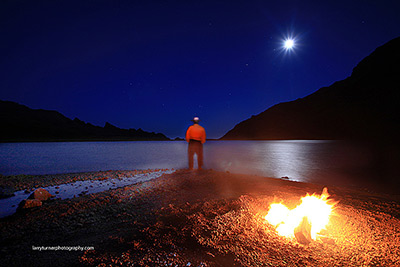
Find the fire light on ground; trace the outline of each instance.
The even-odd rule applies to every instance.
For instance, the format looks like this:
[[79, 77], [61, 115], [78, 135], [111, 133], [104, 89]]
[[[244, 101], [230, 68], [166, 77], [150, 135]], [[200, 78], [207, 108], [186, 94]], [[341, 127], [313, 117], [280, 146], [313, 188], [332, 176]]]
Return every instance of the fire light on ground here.
[[326, 187], [320, 196], [315, 194], [311, 195], [308, 194], [301, 199], [301, 204], [291, 210], [281, 203], [274, 203], [270, 205], [270, 209], [265, 218], [269, 223], [277, 227], [276, 230], [278, 234], [287, 237], [295, 237], [301, 243], [305, 244], [311, 242], [310, 238], [315, 240], [319, 232], [324, 229], [329, 222], [330, 217], [336, 203], [332, 200], [328, 200], [329, 195]]

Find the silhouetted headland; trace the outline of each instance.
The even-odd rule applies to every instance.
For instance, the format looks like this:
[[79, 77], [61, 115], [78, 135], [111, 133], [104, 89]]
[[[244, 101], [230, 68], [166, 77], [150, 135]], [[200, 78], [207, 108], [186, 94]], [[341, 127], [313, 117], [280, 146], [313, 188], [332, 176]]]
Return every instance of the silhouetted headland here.
[[242, 140], [309, 139], [348, 140], [374, 140], [387, 139], [396, 140], [400, 134], [400, 107], [399, 103], [400, 95], [400, 36], [378, 48], [371, 54], [362, 60], [353, 70], [351, 76], [328, 87], [324, 87], [310, 95], [293, 101], [278, 104], [257, 115], [239, 123], [220, 139], [224, 140]]
[[59, 112], [40, 109], [34, 109], [9, 101], [0, 101], [0, 124], [2, 128], [0, 132], [0, 142], [38, 141], [101, 141], [105, 140], [110, 141], [128, 140], [135, 141], [165, 141], [171, 140], [162, 133], [148, 132], [139, 129], [121, 129], [107, 122], [104, 127], [96, 126], [84, 122], [77, 118], [73, 120], [66, 117]]

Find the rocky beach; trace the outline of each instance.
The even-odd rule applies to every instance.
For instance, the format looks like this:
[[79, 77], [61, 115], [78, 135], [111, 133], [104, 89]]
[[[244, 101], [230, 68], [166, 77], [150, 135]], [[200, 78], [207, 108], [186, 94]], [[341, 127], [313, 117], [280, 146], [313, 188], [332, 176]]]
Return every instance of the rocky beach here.
[[[266, 222], [264, 218], [272, 202], [281, 202], [290, 207], [296, 206], [303, 195], [322, 192], [324, 185], [308, 184], [279, 179], [206, 170], [202, 171], [177, 170], [173, 173], [163, 175], [157, 178], [99, 192], [83, 194], [67, 199], [50, 198], [39, 207], [21, 210], [0, 220], [1, 260], [5, 266], [213, 266], [398, 266], [400, 251], [400, 196], [380, 194], [361, 189], [328, 187], [330, 198], [337, 203], [328, 225], [315, 240], [307, 245], [299, 244], [296, 239], [283, 237], [277, 234], [275, 227]], [[80, 180], [84, 180], [122, 178], [144, 172], [149, 173], [160, 170], [141, 171], [116, 171], [38, 176], [13, 176], [1, 177], [0, 187], [18, 190], [29, 190], [40, 187], [55, 186]]]

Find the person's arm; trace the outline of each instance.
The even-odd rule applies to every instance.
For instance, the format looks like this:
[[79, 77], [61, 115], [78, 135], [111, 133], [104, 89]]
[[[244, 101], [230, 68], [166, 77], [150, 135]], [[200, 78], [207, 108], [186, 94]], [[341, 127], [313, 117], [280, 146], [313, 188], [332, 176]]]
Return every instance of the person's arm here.
[[186, 141], [189, 142], [190, 138], [190, 132], [189, 134], [191, 127], [192, 126], [190, 126], [187, 131], [186, 134]]
[[204, 144], [206, 140], [206, 133], [204, 129], [203, 128], [202, 140], [201, 138], [201, 143]]

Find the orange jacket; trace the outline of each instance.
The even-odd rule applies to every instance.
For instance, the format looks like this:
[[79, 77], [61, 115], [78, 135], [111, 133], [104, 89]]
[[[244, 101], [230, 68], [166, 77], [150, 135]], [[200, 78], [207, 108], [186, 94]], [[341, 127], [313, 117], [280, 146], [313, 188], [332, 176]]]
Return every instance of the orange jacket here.
[[201, 143], [205, 143], [206, 139], [206, 134], [205, 129], [201, 126], [197, 124], [193, 124], [193, 125], [189, 127], [186, 133], [186, 141], [189, 142], [190, 140], [191, 139], [201, 141]]

